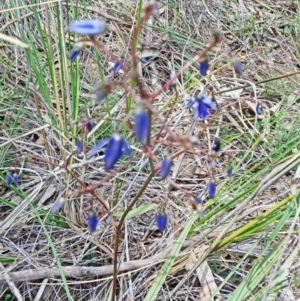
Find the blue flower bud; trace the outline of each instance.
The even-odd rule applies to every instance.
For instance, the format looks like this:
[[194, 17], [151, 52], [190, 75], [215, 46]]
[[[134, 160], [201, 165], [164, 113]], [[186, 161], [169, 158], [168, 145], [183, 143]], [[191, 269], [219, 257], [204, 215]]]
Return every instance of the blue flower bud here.
[[95, 212], [90, 212], [87, 217], [87, 224], [91, 231], [94, 232], [96, 230], [98, 222], [98, 220], [97, 216]]
[[212, 145], [212, 150], [216, 152], [219, 152], [221, 148], [220, 138], [219, 140], [219, 138], [215, 138], [215, 139]]
[[113, 72], [114, 74], [118, 73], [121, 69], [122, 65], [121, 62], [117, 61], [114, 65], [113, 68]]
[[83, 149], [83, 142], [81, 140], [77, 140], [76, 143], [76, 151], [79, 155], [82, 151]]
[[8, 172], [7, 171], [5, 178], [6, 183], [9, 187], [13, 182], [13, 179], [10, 173]]
[[89, 133], [90, 132], [91, 132], [95, 126], [95, 124], [91, 118], [89, 118], [91, 117], [87, 118], [86, 127]]
[[104, 33], [107, 27], [105, 22], [98, 20], [82, 20], [78, 21], [75, 21], [69, 24], [69, 31], [79, 34], [93, 36]]
[[104, 154], [105, 169], [107, 172], [114, 168], [115, 165], [122, 156], [124, 154], [122, 153], [129, 154], [129, 149], [128, 145], [124, 140], [120, 134], [116, 133], [111, 136]]
[[156, 221], [157, 227], [160, 232], [163, 232], [166, 227], [167, 223], [167, 215], [163, 212], [159, 212], [157, 216], [156, 217]]
[[19, 181], [19, 177], [17, 173], [14, 173], [13, 176], [13, 181], [16, 186], [18, 185]]
[[202, 204], [202, 199], [201, 198], [197, 196], [193, 196], [193, 197], [197, 204]]
[[261, 115], [263, 112], [263, 107], [258, 105], [256, 105], [256, 113], [257, 115]]
[[88, 159], [89, 159], [99, 152], [101, 148], [102, 148], [106, 145], [107, 145], [110, 139], [111, 138], [107, 138], [105, 139], [104, 139], [100, 141], [92, 148], [87, 152], [86, 157]]
[[66, 199], [63, 197], [62, 197], [57, 201], [55, 202], [51, 210], [52, 213], [55, 213], [60, 210], [63, 204], [65, 203]]
[[162, 162], [160, 170], [160, 176], [162, 180], [166, 179], [169, 176], [171, 168], [172, 162], [172, 157], [169, 155], [167, 155]]
[[199, 71], [200, 75], [204, 77], [205, 76], [207, 75], [208, 67], [209, 69], [208, 61], [206, 58], [205, 60], [199, 63]]
[[232, 176], [232, 168], [233, 170], [231, 160], [229, 160], [227, 164], [227, 176], [230, 177]]
[[211, 180], [208, 185], [208, 197], [211, 199], [213, 199], [215, 195], [216, 191], [216, 185], [215, 181]]
[[70, 56], [70, 60], [72, 61], [76, 59], [79, 55], [80, 54], [80, 50], [77, 50], [73, 48], [71, 51]]
[[242, 65], [239, 61], [235, 60], [233, 62], [233, 66], [236, 73], [241, 74], [243, 74], [243, 69]]
[[139, 106], [135, 109], [134, 114], [134, 126], [135, 134], [137, 139], [140, 143], [145, 144], [146, 142], [149, 130], [150, 120], [149, 116], [149, 112], [141, 106]]
[[215, 104], [211, 98], [207, 96], [203, 96], [201, 95], [195, 100], [194, 105], [194, 120], [197, 120], [199, 116], [200, 119], [205, 119], [208, 114], [208, 110], [210, 109], [216, 111], [217, 109], [216, 105]]

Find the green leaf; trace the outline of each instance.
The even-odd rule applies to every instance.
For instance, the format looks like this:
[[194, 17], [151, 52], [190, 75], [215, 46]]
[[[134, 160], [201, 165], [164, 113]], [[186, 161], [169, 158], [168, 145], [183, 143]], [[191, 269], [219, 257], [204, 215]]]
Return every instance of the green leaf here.
[[[133, 218], [137, 216], [141, 215], [149, 211], [156, 209], [159, 206], [156, 204], [145, 204], [147, 205], [143, 205], [132, 210], [127, 214], [126, 218]], [[122, 216], [124, 212], [115, 212], [114, 211], [113, 216], [117, 217], [121, 217]]]

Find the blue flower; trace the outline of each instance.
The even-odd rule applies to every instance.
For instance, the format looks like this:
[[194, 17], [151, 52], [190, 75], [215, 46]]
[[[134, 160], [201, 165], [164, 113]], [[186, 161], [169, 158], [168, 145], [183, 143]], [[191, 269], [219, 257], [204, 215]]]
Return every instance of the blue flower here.
[[205, 119], [208, 114], [208, 110], [210, 109], [216, 111], [217, 109], [215, 104], [211, 98], [207, 96], [200, 96], [195, 100], [194, 105], [194, 120], [197, 120], [198, 118], [203, 119]]
[[219, 140], [219, 138], [215, 138], [215, 139], [212, 145], [212, 150], [216, 152], [219, 152], [221, 148], [220, 138]]
[[88, 226], [93, 233], [96, 230], [98, 222], [98, 220], [97, 216], [95, 212], [90, 212], [87, 217], [87, 222]]
[[131, 152], [129, 147], [125, 140], [124, 140], [120, 134], [116, 133], [110, 137], [110, 138], [106, 149], [104, 155], [105, 169], [107, 172], [114, 168], [115, 165], [122, 156], [124, 152], [127, 156], [131, 156]]
[[10, 173], [6, 173], [5, 178], [6, 184], [9, 186], [13, 183], [13, 179]]
[[156, 217], [156, 221], [157, 227], [160, 232], [163, 232], [166, 227], [167, 223], [167, 215], [163, 212], [159, 212], [157, 216]]
[[51, 210], [52, 213], [55, 213], [60, 210], [60, 209], [66, 200], [64, 197], [62, 197], [57, 201], [55, 202]]
[[216, 185], [215, 180], [214, 182], [213, 180], [209, 182], [208, 187], [208, 197], [211, 199], [213, 199], [215, 195], [216, 191]]
[[77, 140], [76, 143], [76, 151], [79, 155], [82, 151], [83, 149], [83, 142], [81, 140]]
[[18, 185], [19, 181], [19, 177], [17, 173], [14, 173], [13, 176], [13, 181], [16, 186]]
[[172, 157], [169, 155], [167, 155], [162, 162], [160, 170], [160, 176], [162, 180], [166, 179], [169, 176], [171, 168], [172, 162]]
[[230, 177], [232, 176], [232, 168], [233, 170], [231, 160], [229, 160], [227, 164], [227, 176]]
[[146, 142], [149, 130], [150, 120], [149, 112], [141, 106], [139, 106], [135, 109], [134, 114], [134, 126], [135, 134], [137, 139], [140, 143], [145, 144]]
[[122, 65], [121, 62], [117, 61], [114, 65], [113, 68], [113, 72], [114, 74], [118, 73], [121, 69]]
[[263, 112], [263, 107], [258, 105], [256, 105], [256, 113], [257, 115], [261, 115]]
[[233, 66], [236, 73], [241, 74], [243, 74], [243, 69], [242, 65], [239, 61], [235, 60], [233, 62]]
[[208, 67], [209, 69], [208, 61], [206, 58], [205, 60], [199, 63], [199, 71], [200, 75], [204, 77], [205, 76], [207, 75]]
[[197, 204], [202, 204], [202, 199], [201, 198], [197, 196], [193, 196], [193, 197]]
[[93, 36], [104, 33], [107, 27], [105, 22], [98, 20], [82, 20], [78, 21], [75, 21], [69, 24], [69, 31], [79, 34]]
[[71, 61], [75, 60], [79, 55], [80, 51], [81, 50], [77, 50], [73, 48], [71, 51], [70, 58]]
[[89, 133], [90, 132], [91, 132], [95, 126], [95, 124], [92, 119], [93, 118], [88, 117], [86, 123], [86, 127]]

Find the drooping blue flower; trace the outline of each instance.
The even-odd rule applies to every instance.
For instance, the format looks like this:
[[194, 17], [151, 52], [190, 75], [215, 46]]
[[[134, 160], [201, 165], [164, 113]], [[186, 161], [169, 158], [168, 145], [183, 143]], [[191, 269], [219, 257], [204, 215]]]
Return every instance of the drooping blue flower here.
[[243, 74], [243, 69], [242, 65], [239, 61], [235, 60], [233, 62], [233, 66], [236, 73], [241, 74]]
[[130, 155], [130, 150], [128, 145], [120, 134], [116, 133], [114, 133], [110, 138], [106, 149], [104, 155], [105, 169], [107, 172], [114, 168], [115, 165], [122, 156], [124, 152], [126, 155]]
[[66, 199], [63, 197], [60, 198], [60, 199], [55, 202], [51, 210], [52, 213], [55, 213], [60, 210], [63, 204], [65, 203]]
[[210, 167], [211, 169], [215, 169], [216, 167], [216, 161], [215, 160], [211, 160], [210, 163]]
[[201, 198], [197, 196], [193, 196], [193, 197], [197, 204], [202, 204], [202, 199]]
[[199, 71], [200, 75], [204, 77], [205, 76], [207, 75], [208, 67], [209, 69], [208, 61], [206, 58], [205, 60], [199, 63]]
[[216, 152], [219, 152], [221, 148], [221, 146], [220, 139], [216, 137], [214, 140], [214, 141], [212, 145], [212, 150]]
[[88, 117], [87, 120], [86, 125], [86, 129], [87, 127], [88, 132], [91, 132], [95, 126], [95, 124], [92, 119], [93, 118]]
[[215, 195], [216, 191], [216, 185], [215, 181], [211, 180], [208, 185], [208, 197], [211, 199], [213, 199]]
[[256, 108], [256, 113], [257, 115], [261, 115], [263, 112], [263, 107], [258, 105], [257, 103]]
[[70, 56], [70, 60], [73, 61], [74, 60], [79, 56], [80, 50], [77, 50], [73, 48], [71, 51]]
[[113, 73], [115, 74], [119, 72], [121, 70], [122, 64], [122, 63], [118, 61], [116, 62], [115, 63], [113, 67]]
[[231, 160], [229, 160], [227, 164], [227, 176], [230, 177], [232, 176], [232, 171], [233, 167], [232, 166]]
[[19, 177], [17, 173], [14, 173], [13, 176], [13, 181], [16, 186], [18, 185], [19, 181]]
[[8, 171], [5, 176], [5, 180], [7, 185], [9, 186], [13, 183], [13, 179], [10, 173]]
[[208, 110], [210, 109], [216, 111], [217, 109], [216, 105], [215, 104], [211, 98], [207, 96], [203, 96], [201, 95], [195, 100], [194, 105], [194, 120], [197, 120], [198, 118], [203, 119], [205, 119], [208, 114]]
[[165, 212], [159, 212], [156, 217], [156, 221], [157, 227], [160, 232], [163, 232], [166, 227], [167, 223], [167, 216]]
[[137, 139], [140, 143], [145, 144], [146, 142], [149, 130], [150, 120], [149, 112], [144, 108], [141, 106], [139, 106], [135, 109], [134, 114], [134, 126], [135, 134]]
[[185, 105], [184, 109], [188, 109], [192, 106], [193, 106], [195, 101], [193, 100], [188, 100]]
[[82, 151], [83, 149], [83, 142], [81, 140], [77, 140], [76, 143], [76, 151], [79, 155]]
[[97, 216], [95, 212], [89, 212], [88, 216], [87, 217], [87, 224], [91, 231], [92, 232], [94, 232], [96, 230], [98, 222], [98, 220]]
[[171, 168], [172, 162], [172, 157], [169, 155], [167, 155], [164, 159], [161, 164], [160, 172], [159, 174], [161, 179], [163, 180], [167, 178], [169, 176]]
[[86, 155], [86, 159], [89, 159], [99, 152], [101, 148], [102, 148], [109, 143], [110, 139], [111, 138], [106, 138], [100, 141], [92, 148], [88, 151]]
[[69, 24], [69, 31], [73, 32], [74, 33], [86, 35], [93, 36], [104, 33], [107, 27], [105, 22], [98, 20], [81, 20], [79, 21], [75, 21]]

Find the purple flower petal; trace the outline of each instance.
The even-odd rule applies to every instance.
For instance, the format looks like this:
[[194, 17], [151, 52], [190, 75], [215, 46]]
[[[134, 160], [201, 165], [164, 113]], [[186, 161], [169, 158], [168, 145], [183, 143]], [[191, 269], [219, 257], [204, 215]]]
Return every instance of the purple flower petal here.
[[257, 115], [261, 115], [263, 112], [263, 107], [258, 105], [256, 107], [256, 113]]
[[86, 125], [86, 129], [87, 127], [88, 132], [91, 132], [95, 126], [95, 124], [92, 119], [93, 118], [88, 117], [87, 120]]
[[57, 201], [55, 202], [51, 210], [52, 213], [55, 213], [60, 210], [62, 206], [66, 200], [64, 197], [62, 197]]
[[87, 35], [92, 36], [96, 35], [101, 34], [105, 31], [107, 27], [105, 22], [98, 20], [81, 20], [79, 21], [75, 21], [69, 24], [69, 31], [79, 34]]
[[100, 141], [91, 149], [87, 152], [86, 157], [88, 159], [89, 159], [95, 155], [100, 149], [109, 143], [110, 139], [111, 138], [107, 138], [105, 139], [104, 139]]
[[123, 154], [124, 154], [128, 157], [131, 157], [131, 150], [129, 146], [125, 140], [123, 140], [122, 150]]
[[199, 71], [200, 75], [204, 77], [205, 76], [207, 75], [208, 67], [209, 69], [208, 60], [205, 60], [199, 63]]
[[13, 183], [13, 179], [10, 173], [6, 173], [5, 178], [6, 184], [9, 186]]
[[81, 140], [77, 140], [76, 143], [76, 151], [79, 155], [82, 151], [83, 149], [83, 142]]
[[122, 156], [123, 152], [124, 143], [122, 142], [124, 141], [121, 135], [116, 133], [111, 136], [107, 148], [105, 151], [104, 157], [105, 165], [105, 171], [109, 171], [114, 168], [115, 165]]
[[208, 185], [208, 197], [211, 199], [213, 199], [215, 195], [216, 191], [216, 185], [215, 181], [210, 181]]
[[232, 177], [232, 169], [228, 169], [227, 171], [227, 175], [228, 177]]
[[235, 72], [239, 74], [243, 74], [243, 69], [242, 65], [239, 61], [235, 60], [233, 63], [233, 65]]
[[95, 212], [90, 212], [87, 217], [87, 222], [88, 226], [93, 233], [97, 228], [98, 220], [97, 216]]
[[167, 155], [162, 162], [160, 170], [160, 176], [162, 180], [166, 179], [169, 176], [171, 168], [172, 162], [172, 157], [169, 155]]
[[135, 134], [137, 139], [140, 143], [145, 144], [146, 142], [149, 130], [150, 120], [149, 116], [149, 112], [146, 110], [141, 106], [140, 106], [136, 108], [134, 114], [134, 126]]
[[194, 104], [194, 100], [188, 100], [185, 105], [184, 109], [188, 109]]
[[219, 152], [221, 148], [220, 138], [219, 140], [219, 138], [215, 138], [215, 139], [212, 145], [212, 150], [216, 152]]
[[202, 204], [203, 203], [201, 198], [197, 196], [193, 196], [193, 197], [197, 204]]
[[72, 61], [74, 60], [79, 56], [80, 50], [77, 50], [73, 49], [71, 50], [70, 59]]
[[14, 173], [13, 176], [13, 181], [16, 186], [18, 185], [19, 181], [19, 177], [17, 173]]
[[157, 227], [160, 232], [163, 232], [166, 227], [167, 223], [167, 215], [163, 212], [159, 212], [157, 216], [156, 217], [156, 221]]
[[122, 65], [121, 62], [117, 61], [114, 65], [113, 70], [114, 74], [118, 73], [121, 69]]

